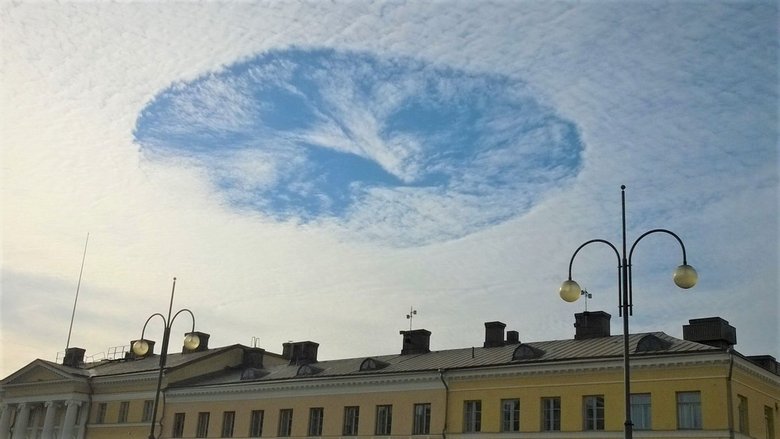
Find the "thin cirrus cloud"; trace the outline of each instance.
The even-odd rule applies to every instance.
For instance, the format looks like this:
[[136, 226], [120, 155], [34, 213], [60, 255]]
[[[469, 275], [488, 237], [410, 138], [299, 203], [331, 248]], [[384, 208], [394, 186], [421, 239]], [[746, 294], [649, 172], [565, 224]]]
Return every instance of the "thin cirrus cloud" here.
[[258, 212], [277, 221], [334, 225], [352, 236], [400, 246], [418, 245], [462, 237], [526, 212], [549, 188], [565, 184], [581, 169], [583, 146], [576, 126], [539, 102], [522, 81], [496, 74], [473, 73], [407, 58], [382, 57], [368, 53], [319, 49], [291, 48], [267, 52], [188, 82], [175, 83], [158, 94], [140, 113], [133, 136], [145, 158], [201, 168], [230, 208]]

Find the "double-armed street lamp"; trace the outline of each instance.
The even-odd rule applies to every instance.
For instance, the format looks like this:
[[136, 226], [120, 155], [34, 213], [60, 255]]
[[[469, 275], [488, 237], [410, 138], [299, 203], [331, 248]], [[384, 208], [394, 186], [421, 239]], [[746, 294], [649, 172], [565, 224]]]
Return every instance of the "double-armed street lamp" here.
[[627, 255], [626, 223], [625, 184], [621, 187], [622, 205], [622, 255], [615, 246], [607, 240], [599, 239], [589, 240], [578, 247], [572, 256], [569, 264], [568, 279], [560, 286], [560, 295], [563, 300], [569, 302], [574, 302], [582, 295], [583, 291], [577, 282], [572, 279], [572, 266], [575, 258], [579, 251], [588, 245], [594, 243], [604, 243], [614, 250], [618, 260], [618, 290], [619, 312], [623, 319], [623, 357], [624, 379], [625, 412], [624, 437], [628, 439], [633, 438], [633, 423], [631, 419], [631, 410], [630, 401], [631, 397], [630, 382], [629, 347], [629, 317], [632, 313], [632, 266], [631, 259], [636, 245], [646, 236], [656, 233], [665, 233], [675, 238], [680, 245], [682, 252], [682, 263], [674, 272], [673, 279], [678, 288], [689, 289], [696, 284], [698, 277], [694, 268], [687, 264], [685, 247], [678, 235], [666, 229], [653, 229], [642, 234], [634, 241]]
[[200, 339], [195, 331], [195, 319], [193, 314], [190, 310], [185, 308], [178, 311], [172, 317], [172, 312], [176, 280], [174, 276], [167, 318], [159, 313], [155, 313], [148, 317], [142, 329], [141, 339], [133, 342], [132, 347], [133, 353], [139, 357], [143, 357], [149, 354], [150, 346], [149, 341], [144, 338], [145, 329], [150, 320], [156, 316], [162, 318], [164, 323], [164, 328], [162, 344], [159, 363], [159, 370], [150, 428], [149, 439], [155, 439], [155, 425], [156, 421], [163, 374], [167, 358], [167, 352], [172, 324], [176, 317], [183, 312], [187, 313], [191, 316], [192, 322], [192, 330], [184, 336], [184, 349], [191, 350], [197, 349], [200, 344]]

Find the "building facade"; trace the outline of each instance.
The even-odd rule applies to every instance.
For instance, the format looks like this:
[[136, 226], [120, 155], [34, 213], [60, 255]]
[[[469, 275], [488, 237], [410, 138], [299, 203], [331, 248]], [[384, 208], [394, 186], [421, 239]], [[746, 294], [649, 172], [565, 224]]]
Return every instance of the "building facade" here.
[[[401, 331], [401, 354], [321, 361], [317, 357], [318, 344], [310, 341], [284, 344], [282, 355], [239, 345], [213, 349], [201, 345], [197, 351], [169, 355], [161, 395], [161, 408], [156, 419], [155, 436], [166, 438], [224, 437], [407, 438], [614, 438], [623, 437], [624, 401], [622, 350], [624, 337], [609, 334], [610, 316], [603, 312], [577, 313], [574, 339], [524, 343], [501, 322], [485, 322], [484, 346], [431, 352], [429, 330]], [[780, 398], [780, 378], [774, 357], [745, 357], [733, 349], [737, 331], [722, 318], [693, 319], [683, 329], [683, 340], [660, 332], [629, 335], [632, 375], [631, 414], [636, 438], [775, 438]], [[159, 355], [150, 355], [86, 365], [71, 362], [63, 365], [37, 360], [0, 382], [3, 408], [0, 423], [0, 439], [148, 437], [152, 423], [151, 407], [156, 391]]]

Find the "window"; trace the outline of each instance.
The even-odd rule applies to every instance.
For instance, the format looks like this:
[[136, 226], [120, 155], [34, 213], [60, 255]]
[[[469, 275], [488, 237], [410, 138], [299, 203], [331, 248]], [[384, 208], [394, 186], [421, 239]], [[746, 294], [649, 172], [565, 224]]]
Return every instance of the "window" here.
[[601, 395], [596, 395], [592, 396], [587, 396], [583, 397], [583, 419], [584, 421], [583, 430], [604, 430], [604, 397]]
[[343, 436], [358, 436], [359, 414], [359, 406], [349, 406], [344, 408], [344, 415]]
[[560, 431], [561, 415], [561, 402], [559, 397], [546, 397], [541, 399], [542, 405], [542, 431]]
[[649, 393], [643, 394], [632, 394], [630, 398], [631, 410], [631, 417], [633, 424], [633, 428], [636, 430], [649, 430], [652, 428], [651, 419], [651, 397]]
[[278, 437], [287, 437], [291, 435], [292, 424], [293, 416], [293, 409], [281, 409], [279, 416]]
[[481, 431], [481, 401], [477, 400], [464, 402], [464, 421], [463, 432], [477, 432]]
[[185, 418], [185, 413], [175, 413], [173, 421], [172, 438], [182, 438], [183, 434]]
[[128, 401], [124, 401], [120, 403], [120, 405], [118, 417], [118, 423], [126, 423], [127, 421], [128, 414], [129, 408], [129, 403]]
[[749, 435], [748, 410], [748, 402], [747, 398], [741, 395], [738, 395], [738, 403], [737, 407], [738, 411], [738, 431], [746, 435]]
[[196, 433], [196, 437], [203, 438], [208, 436], [208, 430], [210, 414], [209, 412], [199, 412], [198, 415], [197, 428]]
[[376, 418], [375, 435], [391, 435], [392, 417], [392, 405], [378, 405], [376, 408]]
[[431, 407], [431, 403], [422, 403], [420, 404], [414, 404], [413, 421], [413, 427], [412, 434], [417, 435], [425, 435], [430, 434], [430, 427]]
[[95, 419], [96, 424], [101, 424], [105, 423], [105, 419], [107, 408], [107, 403], [101, 403], [99, 404], [98, 404], [96, 416], [96, 421]]
[[775, 439], [774, 417], [774, 413], [773, 408], [768, 406], [764, 406], [764, 411], [765, 433], [765, 437], [768, 439]]
[[701, 429], [702, 427], [701, 407], [700, 392], [677, 392], [677, 417], [678, 429]]
[[322, 436], [322, 431], [323, 419], [324, 413], [323, 408], [320, 407], [316, 408], [310, 408], [309, 420], [308, 431], [308, 436]]
[[264, 414], [264, 410], [252, 410], [250, 420], [249, 437], [262, 437], [262, 430]]
[[224, 411], [223, 414], [222, 426], [221, 437], [233, 437], [234, 424], [235, 418], [235, 411]]
[[153, 401], [151, 400], [145, 400], [143, 406], [142, 418], [142, 422], [149, 422], [152, 420], [153, 414]]
[[519, 422], [520, 400], [516, 399], [506, 399], [501, 401], [501, 432], [514, 432], [519, 431], [520, 427]]

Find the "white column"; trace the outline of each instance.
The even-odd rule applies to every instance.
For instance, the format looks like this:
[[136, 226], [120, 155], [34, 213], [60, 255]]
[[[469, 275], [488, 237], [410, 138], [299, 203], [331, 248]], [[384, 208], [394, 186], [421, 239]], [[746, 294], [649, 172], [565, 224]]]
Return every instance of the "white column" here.
[[82, 403], [79, 401], [70, 400], [65, 403], [67, 407], [60, 438], [63, 439], [71, 439], [74, 429], [77, 418], [78, 407]]
[[29, 418], [29, 414], [30, 406], [25, 403], [21, 403], [18, 408], [18, 412], [14, 424], [13, 439], [25, 439], [27, 435], [27, 429]]
[[80, 411], [80, 414], [78, 422], [79, 428], [77, 433], [76, 438], [81, 439], [85, 438], [86, 432], [86, 426], [88, 421], [90, 409], [91, 407], [89, 403], [85, 403]]
[[2, 410], [2, 414], [0, 414], [0, 439], [10, 439], [10, 422], [11, 414], [12, 410], [15, 410], [15, 407], [13, 407], [9, 404], [3, 403], [0, 406], [0, 410]]
[[42, 435], [42, 439], [54, 439], [53, 435], [54, 429], [54, 424], [56, 417], [56, 412], [58, 408], [58, 403], [54, 401], [49, 401], [45, 403], [46, 411]]
[[41, 417], [43, 416], [43, 406], [39, 404], [35, 404], [31, 409], [32, 417], [30, 423], [31, 428], [28, 429], [28, 436], [31, 438], [38, 438], [40, 431], [39, 429], [41, 421]]

